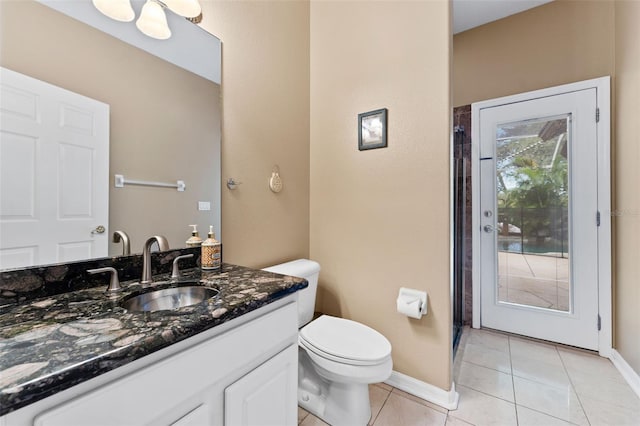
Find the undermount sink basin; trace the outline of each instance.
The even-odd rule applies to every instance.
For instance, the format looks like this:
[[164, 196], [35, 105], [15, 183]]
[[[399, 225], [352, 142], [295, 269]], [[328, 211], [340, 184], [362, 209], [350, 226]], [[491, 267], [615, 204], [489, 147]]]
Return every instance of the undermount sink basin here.
[[137, 312], [149, 312], [165, 310], [172, 310], [197, 304], [216, 296], [219, 292], [218, 290], [201, 286], [182, 286], [157, 290], [126, 298], [120, 305], [128, 311]]

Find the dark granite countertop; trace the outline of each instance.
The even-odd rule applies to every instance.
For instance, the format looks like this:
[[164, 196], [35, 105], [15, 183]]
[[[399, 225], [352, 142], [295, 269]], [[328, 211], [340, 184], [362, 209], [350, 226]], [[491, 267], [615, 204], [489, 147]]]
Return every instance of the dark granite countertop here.
[[[0, 311], [0, 416], [61, 391], [259, 308], [307, 286], [306, 280], [228, 264], [224, 264], [219, 272], [206, 272], [196, 268], [185, 271], [179, 282], [154, 285], [160, 288], [178, 286], [181, 281], [197, 280], [220, 291], [219, 295], [206, 302], [172, 311], [162, 311], [143, 313], [131, 313], [118, 305], [122, 299], [136, 292], [145, 291], [136, 283], [130, 283], [116, 299], [110, 299], [104, 294], [105, 286], [77, 290], [27, 301], [11, 306], [3, 306]], [[155, 281], [169, 281], [168, 275], [155, 277]]]

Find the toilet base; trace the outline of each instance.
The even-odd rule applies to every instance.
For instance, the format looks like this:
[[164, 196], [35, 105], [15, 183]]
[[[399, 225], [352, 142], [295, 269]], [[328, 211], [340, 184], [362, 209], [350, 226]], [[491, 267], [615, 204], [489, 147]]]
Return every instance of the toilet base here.
[[[367, 425], [371, 417], [371, 410], [368, 390], [368, 386], [362, 384], [346, 385], [342, 383], [333, 383], [330, 392], [331, 397], [328, 398], [324, 395], [313, 395], [299, 389], [298, 396], [298, 402], [299, 406], [332, 426], [350, 426]], [[354, 389], [355, 386], [360, 389]]]
[[299, 358], [298, 404], [302, 408], [316, 416], [332, 426], [366, 426], [371, 418], [371, 413], [368, 383], [345, 383], [330, 381], [320, 376], [314, 369], [305, 350], [299, 349]]

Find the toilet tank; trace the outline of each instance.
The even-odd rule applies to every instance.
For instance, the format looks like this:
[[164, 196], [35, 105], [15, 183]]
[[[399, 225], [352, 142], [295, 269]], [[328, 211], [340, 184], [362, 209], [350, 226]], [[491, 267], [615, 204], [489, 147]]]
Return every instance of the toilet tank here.
[[264, 268], [265, 271], [286, 275], [303, 278], [307, 280], [309, 284], [307, 288], [298, 291], [298, 328], [302, 327], [313, 319], [319, 272], [321, 268], [318, 262], [306, 259], [296, 260]]

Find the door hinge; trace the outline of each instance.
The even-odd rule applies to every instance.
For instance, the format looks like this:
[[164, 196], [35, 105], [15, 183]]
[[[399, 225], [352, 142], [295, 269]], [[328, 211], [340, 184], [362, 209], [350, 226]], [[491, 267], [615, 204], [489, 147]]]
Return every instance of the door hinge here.
[[597, 330], [600, 331], [601, 329], [601, 317], [598, 313], [597, 322]]
[[601, 223], [601, 216], [600, 211], [597, 211], [596, 218], [596, 225], [599, 227]]
[[600, 119], [600, 109], [598, 108], [596, 108], [596, 112], [595, 116], [596, 120], [596, 123], [598, 123]]

